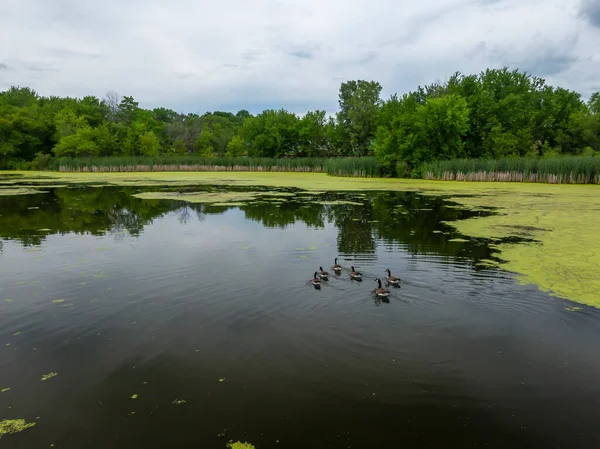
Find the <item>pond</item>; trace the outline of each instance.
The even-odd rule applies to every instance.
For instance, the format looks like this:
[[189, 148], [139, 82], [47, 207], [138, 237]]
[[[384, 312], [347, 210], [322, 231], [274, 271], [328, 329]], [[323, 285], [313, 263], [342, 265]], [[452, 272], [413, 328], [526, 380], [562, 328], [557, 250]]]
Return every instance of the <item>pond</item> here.
[[[163, 188], [165, 199], [155, 199], [156, 187], [94, 187], [45, 188], [46, 193], [0, 197], [0, 391], [0, 419], [24, 419], [37, 425], [16, 434], [2, 436], [0, 445], [6, 449], [55, 448], [224, 448], [228, 441], [247, 441], [259, 448], [577, 448], [600, 447], [597, 423], [600, 418], [600, 312], [518, 284], [513, 274], [504, 271], [493, 241], [467, 238], [454, 232], [451, 222], [494, 210], [467, 211], [440, 197], [428, 197], [415, 192], [308, 192], [295, 189], [226, 188], [222, 186], [180, 187]], [[376, 278], [385, 280], [387, 268], [402, 280], [400, 288], [390, 287], [387, 300], [375, 296]], [[317, 291], [309, 282], [321, 265], [331, 275]], [[198, 194], [230, 201], [194, 202], [180, 201]], [[351, 266], [364, 275], [362, 283], [350, 279]], [[336, 256], [343, 268], [339, 276], [330, 269]]]

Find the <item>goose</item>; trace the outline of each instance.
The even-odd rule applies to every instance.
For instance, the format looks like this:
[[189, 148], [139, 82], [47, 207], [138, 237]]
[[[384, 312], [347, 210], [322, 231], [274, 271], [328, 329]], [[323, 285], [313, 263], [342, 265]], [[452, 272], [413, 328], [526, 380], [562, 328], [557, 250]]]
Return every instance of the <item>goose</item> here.
[[327, 281], [329, 274], [328, 272], [323, 270], [323, 267], [319, 267], [320, 270], [318, 274], [319, 274], [319, 277]]
[[342, 270], [342, 266], [337, 263], [338, 258], [335, 258], [334, 262], [334, 266], [333, 264], [332, 269], [336, 272], [340, 272]]
[[387, 297], [389, 294], [388, 290], [382, 287], [381, 279], [377, 278], [374, 280], [378, 282], [378, 288], [375, 289], [375, 292], [377, 296], [382, 297]]
[[388, 269], [386, 270], [387, 274], [387, 282], [392, 285], [397, 286], [399, 285], [400, 280], [401, 279], [391, 275], [391, 271]]
[[312, 285], [318, 288], [321, 284], [321, 282], [318, 276], [318, 272], [315, 272], [314, 275], [313, 279], [311, 281]]
[[354, 266], [351, 266], [351, 270], [350, 277], [353, 279], [358, 280], [362, 280], [362, 274], [358, 272], [356, 272]]

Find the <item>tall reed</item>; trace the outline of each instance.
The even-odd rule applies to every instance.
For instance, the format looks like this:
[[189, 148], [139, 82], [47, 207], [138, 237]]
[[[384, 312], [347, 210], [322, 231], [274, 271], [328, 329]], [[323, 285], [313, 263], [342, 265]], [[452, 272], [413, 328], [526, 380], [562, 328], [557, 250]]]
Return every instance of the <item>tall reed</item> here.
[[329, 175], [336, 176], [370, 177], [377, 177], [381, 176], [382, 171], [380, 163], [373, 157], [364, 157], [360, 158], [352, 157], [346, 158], [331, 158], [326, 161], [326, 170]]
[[559, 184], [563, 183], [576, 184], [600, 183], [600, 157], [588, 156], [560, 156], [549, 158], [528, 157], [524, 158], [482, 159], [458, 159], [432, 162], [423, 164], [422, 172], [425, 179], [434, 180], [526, 182], [537, 182]]
[[224, 157], [202, 158], [191, 156], [167, 156], [165, 157], [115, 157], [93, 158], [60, 158], [53, 161], [48, 168], [52, 170], [66, 172], [124, 172], [179, 171], [235, 171], [324, 172], [326, 159], [322, 158], [289, 158], [285, 159], [240, 157], [236, 158]]

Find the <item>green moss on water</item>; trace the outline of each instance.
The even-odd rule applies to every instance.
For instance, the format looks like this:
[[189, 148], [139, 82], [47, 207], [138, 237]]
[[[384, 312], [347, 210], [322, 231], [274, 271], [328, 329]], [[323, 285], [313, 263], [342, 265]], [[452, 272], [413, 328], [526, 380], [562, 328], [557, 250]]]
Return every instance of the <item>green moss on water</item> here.
[[36, 423], [28, 423], [23, 419], [6, 419], [0, 422], [0, 439], [6, 435], [18, 433], [23, 431], [36, 425]]
[[336, 201], [319, 201], [315, 202], [316, 204], [325, 205], [353, 205], [362, 206], [363, 204], [364, 203], [349, 201], [342, 200], [338, 200]]
[[58, 373], [52, 372], [49, 373], [42, 376], [41, 381], [45, 381], [50, 379], [58, 375], [56, 374]]
[[0, 390], [0, 393], [4, 393], [9, 391], [12, 389], [10, 388], [4, 388]]
[[57, 300], [52, 300], [53, 303], [61, 303], [65, 302], [65, 299], [55, 299]]
[[238, 442], [229, 441], [226, 446], [227, 448], [232, 449], [255, 449], [255, 446], [247, 442], [243, 442], [237, 441]]
[[134, 400], [138, 398], [138, 394], [134, 394], [129, 398]]
[[8, 196], [27, 195], [47, 193], [48, 192], [29, 188], [0, 188], [0, 196]]
[[449, 239], [448, 242], [458, 242], [462, 243], [469, 242], [469, 240], [461, 238], [452, 238], [454, 239]]

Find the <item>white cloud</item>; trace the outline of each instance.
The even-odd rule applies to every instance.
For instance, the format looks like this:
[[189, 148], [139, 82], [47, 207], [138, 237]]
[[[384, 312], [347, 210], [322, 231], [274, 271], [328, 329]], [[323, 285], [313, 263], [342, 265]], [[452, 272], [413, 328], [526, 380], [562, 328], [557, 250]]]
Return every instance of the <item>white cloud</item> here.
[[191, 113], [217, 109], [235, 110], [245, 108], [255, 111], [268, 107], [283, 107], [298, 112], [319, 108], [332, 111], [336, 108], [338, 86], [344, 79], [372, 79], [383, 83], [385, 96], [395, 92], [403, 93], [421, 85], [444, 79], [457, 70], [467, 74], [509, 64], [586, 95], [600, 88], [595, 76], [600, 70], [597, 52], [600, 42], [600, 29], [594, 26], [594, 11], [578, 0], [430, 0], [426, 2], [399, 0], [274, 0], [203, 2], [188, 0], [105, 0], [101, 2], [86, 0], [5, 0], [0, 17], [0, 90], [13, 85], [29, 85], [45, 95], [102, 96], [110, 89], [136, 98], [143, 107], [166, 106]]

